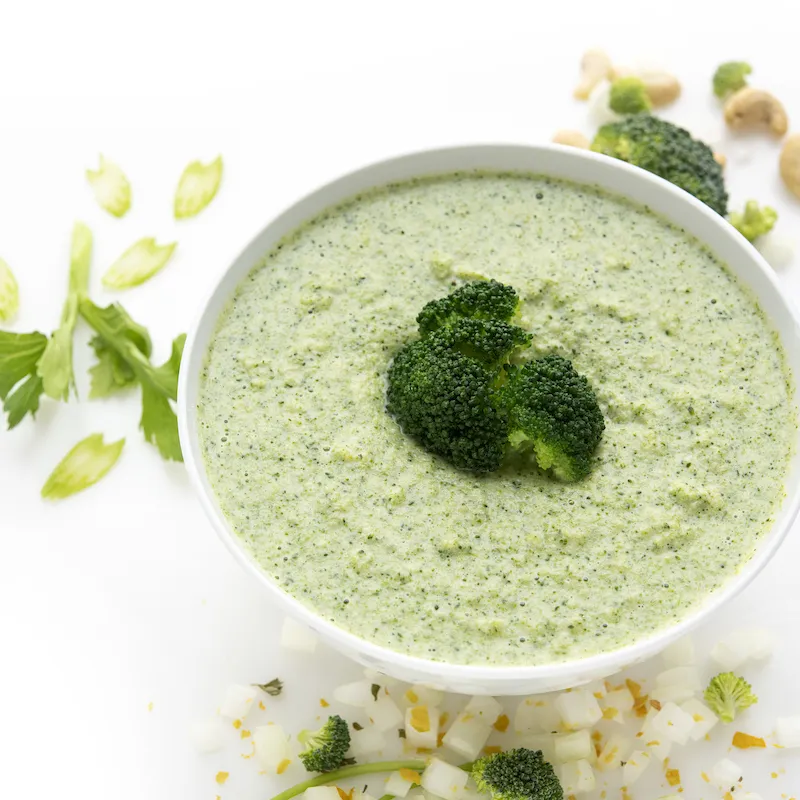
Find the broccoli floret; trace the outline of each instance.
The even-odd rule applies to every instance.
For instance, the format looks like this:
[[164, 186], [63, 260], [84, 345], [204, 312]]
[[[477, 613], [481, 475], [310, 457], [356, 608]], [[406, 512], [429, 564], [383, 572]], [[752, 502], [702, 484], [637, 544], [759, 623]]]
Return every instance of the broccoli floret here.
[[423, 336], [453, 322], [457, 318], [468, 318], [509, 322], [516, 315], [519, 305], [519, 299], [514, 289], [495, 281], [473, 281], [457, 289], [446, 297], [432, 301], [425, 305], [417, 318], [420, 332]]
[[491, 800], [563, 800], [564, 796], [563, 790], [551, 764], [544, 760], [542, 752], [522, 748], [518, 748], [488, 756], [477, 761], [473, 766], [471, 772], [479, 790], [489, 793]]
[[698, 198], [722, 216], [726, 216], [728, 199], [721, 166], [714, 158], [713, 151], [705, 144], [692, 138], [689, 132], [664, 120], [649, 114], [636, 114], [603, 126], [599, 130], [591, 146], [594, 151], [623, 160], [653, 173], [669, 181]]
[[[568, 360], [552, 355], [518, 368], [508, 362], [518, 351], [529, 346], [532, 336], [520, 328], [495, 318], [463, 317], [453, 309], [481, 309], [481, 314], [496, 313], [511, 317], [519, 304], [514, 289], [494, 282], [476, 285], [490, 288], [490, 295], [466, 292], [474, 283], [455, 291], [456, 303], [435, 302], [444, 312], [441, 316], [431, 315], [421, 325], [423, 338], [410, 343], [397, 354], [388, 370], [387, 408], [407, 435], [417, 438], [427, 450], [450, 461], [456, 467], [476, 472], [491, 472], [500, 467], [511, 445], [532, 439], [537, 460], [542, 469], [552, 468], [557, 477], [571, 481], [587, 476], [604, 424], [589, 382], [575, 372]], [[463, 299], [477, 296], [503, 299], [482, 304]]]
[[504, 456], [507, 442], [508, 420], [506, 410], [496, 399], [496, 384], [501, 372], [501, 363], [517, 345], [527, 344], [528, 338], [524, 331], [506, 323], [462, 319], [450, 327], [444, 327], [405, 347], [394, 359], [388, 373], [387, 408], [406, 434], [418, 438], [426, 449], [449, 460], [456, 467], [477, 472], [488, 472], [498, 468]]
[[549, 355], [508, 371], [508, 382], [504, 389], [504, 399], [509, 410], [511, 444], [517, 447], [531, 443], [539, 467], [544, 470], [551, 469], [557, 477], [569, 481], [580, 480], [591, 472], [591, 458], [601, 438], [605, 425], [596, 397], [587, 379], [576, 372], [570, 361], [558, 355]]
[[768, 206], [761, 207], [756, 201], [751, 200], [746, 203], [744, 212], [731, 212], [729, 219], [730, 223], [751, 242], [770, 231], [777, 221], [778, 215], [774, 209]]
[[329, 717], [326, 723], [317, 731], [302, 730], [298, 735], [298, 739], [305, 749], [299, 753], [299, 757], [306, 769], [313, 772], [329, 772], [338, 768], [344, 763], [346, 753], [350, 745], [350, 735], [348, 723], [337, 714]]
[[723, 722], [730, 723], [735, 719], [737, 712], [745, 709], [756, 703], [758, 699], [752, 692], [750, 684], [730, 671], [713, 677], [705, 691], [704, 697], [707, 704]]
[[749, 63], [738, 61], [722, 63], [717, 69], [713, 77], [713, 89], [714, 93], [718, 98], [723, 99], [729, 95], [743, 88], [747, 85], [747, 81], [746, 77], [753, 71]]
[[645, 83], [640, 79], [634, 76], [629, 76], [616, 79], [611, 85], [609, 99], [609, 105], [612, 111], [624, 115], [641, 113], [650, 111], [653, 105], [646, 91]]

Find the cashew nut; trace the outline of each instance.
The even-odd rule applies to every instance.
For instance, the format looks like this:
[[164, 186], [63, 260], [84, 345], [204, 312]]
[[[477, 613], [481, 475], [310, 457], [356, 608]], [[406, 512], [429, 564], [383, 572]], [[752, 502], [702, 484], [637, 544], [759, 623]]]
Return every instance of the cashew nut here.
[[566, 145], [583, 149], [589, 149], [590, 143], [587, 137], [582, 132], [571, 130], [559, 130], [554, 136], [552, 140], [555, 143]]
[[780, 173], [783, 180], [788, 189], [796, 196], [800, 199], [800, 134], [792, 134], [787, 140], [782, 150], [780, 158]]
[[730, 128], [737, 131], [752, 131], [763, 130], [768, 131], [779, 137], [783, 136], [788, 130], [788, 120], [786, 112], [781, 102], [768, 92], [750, 87], [745, 87], [729, 97], [724, 106], [725, 121]]
[[601, 81], [610, 77], [613, 67], [609, 57], [603, 50], [593, 49], [586, 52], [581, 61], [581, 71], [580, 80], [574, 91], [575, 99], [587, 100], [592, 91]]
[[727, 163], [727, 157], [722, 153], [718, 152], [714, 152], [713, 156], [716, 162], [724, 169]]
[[668, 105], [677, 100], [681, 93], [681, 85], [676, 77], [664, 72], [652, 72], [650, 73], [644, 73], [639, 76], [644, 84], [646, 92], [654, 107], [660, 107]]

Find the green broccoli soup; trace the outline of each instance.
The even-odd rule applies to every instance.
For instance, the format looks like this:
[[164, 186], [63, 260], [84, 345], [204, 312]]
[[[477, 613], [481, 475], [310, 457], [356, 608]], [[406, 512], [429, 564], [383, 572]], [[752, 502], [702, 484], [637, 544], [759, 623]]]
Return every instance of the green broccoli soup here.
[[[197, 409], [206, 471], [227, 521], [261, 567], [281, 588], [335, 624], [369, 641], [415, 656], [460, 664], [531, 665], [582, 657], [627, 645], [686, 616], [743, 567], [767, 532], [784, 496], [784, 480], [797, 432], [790, 377], [779, 341], [750, 293], [695, 239], [641, 207], [596, 189], [527, 174], [465, 173], [396, 184], [362, 195], [327, 211], [290, 235], [243, 280], [219, 320], [204, 366]], [[428, 451], [387, 412], [387, 375], [394, 356], [419, 336], [416, 318], [422, 307], [470, 281], [492, 279], [514, 288], [522, 303], [514, 323], [525, 330], [517, 364], [553, 355], [588, 380], [602, 414], [588, 476], [567, 482], [531, 458], [511, 458], [489, 473], [469, 472]]]

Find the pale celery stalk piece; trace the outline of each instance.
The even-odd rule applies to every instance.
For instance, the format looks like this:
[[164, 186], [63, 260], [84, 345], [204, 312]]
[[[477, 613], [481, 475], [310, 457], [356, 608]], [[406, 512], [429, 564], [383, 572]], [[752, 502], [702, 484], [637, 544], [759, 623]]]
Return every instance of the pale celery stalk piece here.
[[53, 399], [67, 401], [69, 394], [70, 386], [74, 386], [73, 362], [72, 357], [73, 334], [78, 316], [78, 306], [80, 298], [88, 292], [89, 271], [93, 244], [93, 238], [90, 229], [81, 222], [76, 222], [73, 229], [70, 257], [70, 266], [68, 295], [62, 313], [61, 325], [51, 336], [37, 367], [38, 374], [42, 379], [45, 394]]
[[131, 186], [125, 174], [117, 164], [107, 159], [101, 154], [99, 158], [99, 170], [87, 169], [86, 175], [99, 205], [111, 214], [119, 218], [125, 215], [131, 204]]
[[104, 477], [117, 462], [125, 443], [124, 439], [108, 444], [104, 443], [102, 434], [97, 433], [87, 437], [75, 445], [59, 463], [48, 478], [41, 491], [41, 496], [48, 500], [62, 499], [88, 488]]
[[111, 266], [102, 278], [103, 285], [111, 289], [122, 289], [135, 287], [145, 282], [162, 269], [169, 262], [178, 242], [158, 246], [154, 238], [143, 238], [126, 250]]
[[204, 166], [200, 161], [191, 162], [185, 169], [179, 181], [174, 200], [174, 215], [176, 219], [182, 219], [194, 216], [204, 209], [214, 198], [218, 190], [222, 178], [223, 166], [222, 156]]
[[19, 305], [19, 293], [18, 284], [14, 275], [9, 266], [4, 260], [0, 258], [0, 321], [4, 322], [9, 321], [16, 315]]

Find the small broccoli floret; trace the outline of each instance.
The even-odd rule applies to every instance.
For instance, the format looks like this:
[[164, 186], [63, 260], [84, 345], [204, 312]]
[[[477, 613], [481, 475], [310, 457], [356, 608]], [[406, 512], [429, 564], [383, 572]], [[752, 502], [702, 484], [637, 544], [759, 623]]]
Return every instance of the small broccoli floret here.
[[472, 776], [481, 792], [488, 792], [492, 800], [563, 800], [564, 796], [563, 790], [551, 764], [544, 760], [542, 752], [521, 748], [517, 748], [485, 757], [475, 762], [471, 770]]
[[640, 78], [633, 76], [627, 76], [615, 80], [611, 85], [609, 99], [609, 105], [612, 111], [625, 115], [651, 111], [652, 105], [644, 83]]
[[591, 458], [601, 438], [604, 428], [604, 421], [593, 390], [587, 379], [576, 372], [570, 361], [558, 355], [549, 355], [509, 370], [508, 381], [503, 393], [509, 412], [511, 445], [518, 446], [531, 443], [539, 467], [544, 470], [551, 469], [557, 477], [569, 481], [580, 480], [591, 472]]
[[[500, 466], [507, 444], [508, 419], [505, 409], [495, 400], [496, 384], [501, 368], [500, 363], [517, 344], [527, 343], [527, 335], [520, 329], [501, 322], [485, 322], [478, 320], [460, 320], [456, 325], [439, 329], [423, 339], [411, 343], [398, 353], [390, 367], [388, 375], [387, 408], [406, 434], [418, 438], [426, 449], [447, 459], [458, 468], [481, 472], [493, 471]], [[469, 339], [470, 329], [474, 335]]]
[[761, 207], [756, 201], [751, 200], [746, 203], [744, 212], [731, 212], [729, 219], [730, 223], [751, 242], [770, 231], [777, 221], [778, 215], [774, 209], [768, 206]]
[[713, 89], [714, 93], [718, 98], [723, 99], [741, 89], [747, 85], [747, 81], [746, 77], [753, 71], [749, 63], [738, 61], [722, 63], [717, 69], [713, 77]]
[[707, 704], [723, 722], [729, 723], [734, 720], [738, 712], [751, 706], [757, 702], [758, 698], [753, 694], [750, 684], [730, 671], [713, 677], [705, 691], [704, 697]]
[[714, 158], [713, 151], [705, 144], [692, 138], [689, 132], [662, 119], [648, 114], [636, 114], [603, 126], [599, 130], [592, 144], [591, 150], [620, 159], [660, 176], [695, 196], [722, 216], [726, 216], [728, 199], [721, 166]]
[[306, 769], [313, 772], [329, 772], [338, 768], [344, 763], [346, 753], [350, 745], [350, 735], [348, 723], [338, 715], [332, 715], [318, 731], [303, 730], [298, 735], [298, 739], [305, 749], [299, 753], [299, 757]]
[[494, 280], [471, 282], [457, 289], [447, 297], [432, 301], [425, 305], [417, 318], [420, 332], [423, 336], [461, 317], [508, 322], [516, 315], [519, 305], [519, 299], [515, 290]]

